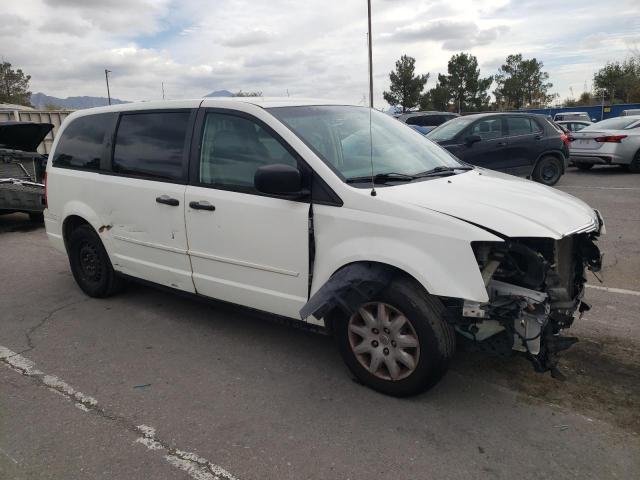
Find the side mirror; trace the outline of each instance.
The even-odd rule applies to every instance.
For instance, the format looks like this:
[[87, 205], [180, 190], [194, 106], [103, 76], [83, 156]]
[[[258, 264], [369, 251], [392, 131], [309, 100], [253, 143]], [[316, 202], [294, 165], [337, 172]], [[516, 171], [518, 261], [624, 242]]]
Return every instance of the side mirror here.
[[259, 192], [277, 195], [295, 196], [297, 195], [301, 196], [305, 194], [302, 188], [302, 176], [300, 171], [295, 167], [284, 164], [270, 164], [258, 168], [255, 173], [254, 178], [254, 186]]
[[480, 142], [482, 139], [479, 135], [475, 134], [467, 137], [466, 137], [465, 141], [466, 145], [470, 147], [471, 146], [475, 143]]

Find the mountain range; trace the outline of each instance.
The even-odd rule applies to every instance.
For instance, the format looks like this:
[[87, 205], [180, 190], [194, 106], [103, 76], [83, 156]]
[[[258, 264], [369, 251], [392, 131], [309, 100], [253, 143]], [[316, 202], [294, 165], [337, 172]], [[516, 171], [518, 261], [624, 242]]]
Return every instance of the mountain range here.
[[[60, 107], [64, 109], [82, 109], [109, 105], [108, 104], [108, 97], [77, 96], [62, 98], [51, 96], [39, 92], [31, 95], [31, 103], [35, 108], [42, 109], [46, 107]], [[129, 102], [111, 97], [111, 104], [118, 104], [129, 103]]]
[[[40, 109], [56, 107], [73, 110], [97, 107], [108, 105], [108, 97], [77, 96], [62, 98], [47, 95], [41, 92], [31, 94], [31, 103], [35, 108]], [[205, 97], [232, 97], [233, 93], [227, 90], [219, 90], [208, 93]], [[111, 98], [111, 104], [118, 104], [131, 103], [128, 101], [115, 98]]]

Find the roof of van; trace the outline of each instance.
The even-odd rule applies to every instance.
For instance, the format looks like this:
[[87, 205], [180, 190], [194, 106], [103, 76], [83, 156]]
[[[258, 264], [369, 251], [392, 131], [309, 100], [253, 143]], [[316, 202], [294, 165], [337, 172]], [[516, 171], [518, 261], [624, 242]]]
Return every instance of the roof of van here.
[[349, 105], [348, 103], [328, 100], [324, 99], [281, 97], [206, 97], [201, 99], [167, 100], [135, 102], [80, 110], [75, 112], [74, 116], [87, 114], [139, 110], [151, 110], [183, 108], [196, 108], [200, 106], [223, 106], [230, 103], [244, 103], [251, 104], [265, 108], [275, 107], [298, 106], [329, 105]]

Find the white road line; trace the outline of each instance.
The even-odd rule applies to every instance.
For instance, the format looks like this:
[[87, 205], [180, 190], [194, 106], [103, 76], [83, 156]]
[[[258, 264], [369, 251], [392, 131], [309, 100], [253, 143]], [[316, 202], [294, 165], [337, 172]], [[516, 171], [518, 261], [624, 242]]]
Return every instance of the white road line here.
[[[149, 450], [165, 454], [163, 458], [172, 466], [184, 471], [195, 480], [238, 480], [236, 477], [221, 467], [193, 453], [172, 447], [156, 438], [156, 429], [147, 425], [134, 426], [124, 417], [111, 413], [105, 412], [99, 405], [97, 399], [76, 390], [68, 384], [57, 377], [52, 375], [48, 375], [37, 369], [35, 363], [19, 354], [5, 347], [0, 346], [0, 363], [25, 376], [33, 377], [50, 390], [72, 401], [74, 405], [84, 412], [97, 414], [110, 421], [114, 421], [136, 434], [143, 434], [134, 442], [142, 444]], [[18, 462], [0, 448], [0, 452], [7, 456], [16, 463]]]
[[1, 447], [0, 449], [0, 453], [1, 453], [11, 460], [14, 464], [18, 464], [19, 462], [10, 455], [4, 450]]
[[594, 289], [608, 292], [613, 293], [623, 294], [636, 296], [640, 296], [640, 291], [637, 291], [617, 288], [594, 285], [587, 284], [586, 287]]

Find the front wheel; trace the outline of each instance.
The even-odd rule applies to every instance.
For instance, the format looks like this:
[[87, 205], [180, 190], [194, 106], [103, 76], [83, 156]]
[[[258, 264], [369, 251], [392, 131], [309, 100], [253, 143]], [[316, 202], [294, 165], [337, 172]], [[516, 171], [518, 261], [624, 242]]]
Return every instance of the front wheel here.
[[417, 394], [430, 388], [443, 376], [455, 351], [455, 332], [444, 318], [444, 307], [438, 299], [429, 295], [423, 288], [410, 279], [401, 278], [394, 281], [374, 299], [361, 305], [350, 317], [333, 318], [334, 332], [342, 356], [349, 369], [361, 383], [385, 394], [401, 397]]
[[555, 185], [559, 180], [562, 175], [562, 164], [560, 160], [553, 156], [545, 156], [539, 160], [533, 172], [532, 177], [534, 181], [550, 186]]

